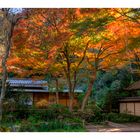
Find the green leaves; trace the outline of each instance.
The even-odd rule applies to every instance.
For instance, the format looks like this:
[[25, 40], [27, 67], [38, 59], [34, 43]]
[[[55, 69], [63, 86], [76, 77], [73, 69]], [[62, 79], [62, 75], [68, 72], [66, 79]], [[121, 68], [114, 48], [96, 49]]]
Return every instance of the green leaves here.
[[113, 90], [114, 91], [115, 90], [119, 90], [121, 86], [121, 81], [117, 80], [116, 80], [114, 81], [113, 81], [110, 87], [112, 91]]
[[90, 17], [87, 17], [83, 19], [79, 20], [76, 22], [72, 23], [70, 27], [72, 31], [74, 31], [75, 32], [77, 36], [79, 36], [85, 33], [89, 35], [95, 35], [97, 32], [98, 30], [98, 33], [104, 31], [105, 29], [105, 27], [104, 26], [108, 24], [110, 22], [114, 20], [115, 19], [111, 16], [107, 16], [98, 18], [98, 17], [95, 18], [94, 16], [90, 15]]

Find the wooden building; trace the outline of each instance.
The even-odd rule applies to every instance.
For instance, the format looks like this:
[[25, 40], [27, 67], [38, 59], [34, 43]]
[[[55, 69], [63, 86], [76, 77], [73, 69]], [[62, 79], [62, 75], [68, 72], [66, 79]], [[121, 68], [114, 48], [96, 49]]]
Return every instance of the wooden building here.
[[[8, 83], [10, 88], [10, 92], [13, 94], [18, 94], [22, 93], [26, 95], [29, 95], [27, 96], [31, 98], [30, 99], [27, 104], [29, 105], [33, 105], [37, 107], [43, 107], [47, 106], [51, 104], [55, 104], [56, 102], [56, 92], [50, 92], [48, 89], [48, 85], [47, 81], [42, 80], [38, 80], [34, 81], [29, 79], [30, 80], [24, 79], [9, 79], [11, 80], [7, 80], [7, 84]], [[58, 92], [59, 102], [59, 104], [61, 104], [65, 106], [68, 106], [69, 104], [69, 100], [68, 91], [61, 91], [63, 92]], [[74, 106], [77, 106], [78, 104], [77, 96], [75, 96], [79, 93], [81, 93], [81, 90], [75, 90], [76, 94], [75, 92], [74, 102]]]
[[[124, 113], [133, 115], [140, 116], [140, 97], [138, 96], [136, 97], [129, 97], [122, 99], [118, 102], [120, 102], [120, 113]], [[130, 85], [130, 86], [125, 89], [126, 90], [132, 92], [138, 90], [140, 90], [140, 81], [138, 81], [134, 83]]]
[[140, 97], [126, 97], [128, 98], [121, 99], [120, 102], [120, 113], [124, 113], [133, 115], [140, 116]]

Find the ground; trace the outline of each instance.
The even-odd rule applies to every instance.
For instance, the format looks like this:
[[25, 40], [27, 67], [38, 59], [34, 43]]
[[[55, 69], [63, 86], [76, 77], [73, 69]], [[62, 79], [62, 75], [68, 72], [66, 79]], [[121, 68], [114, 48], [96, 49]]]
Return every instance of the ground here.
[[140, 132], [140, 123], [129, 123], [121, 124], [109, 122], [108, 124], [104, 125], [89, 124], [86, 125], [86, 128], [88, 132]]

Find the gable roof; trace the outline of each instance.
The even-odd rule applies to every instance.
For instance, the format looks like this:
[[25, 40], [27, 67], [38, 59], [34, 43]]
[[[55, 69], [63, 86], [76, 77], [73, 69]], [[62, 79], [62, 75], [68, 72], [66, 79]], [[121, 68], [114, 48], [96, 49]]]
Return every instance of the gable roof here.
[[140, 81], [138, 81], [132, 84], [126, 88], [124, 89], [127, 90], [139, 90], [140, 88]]

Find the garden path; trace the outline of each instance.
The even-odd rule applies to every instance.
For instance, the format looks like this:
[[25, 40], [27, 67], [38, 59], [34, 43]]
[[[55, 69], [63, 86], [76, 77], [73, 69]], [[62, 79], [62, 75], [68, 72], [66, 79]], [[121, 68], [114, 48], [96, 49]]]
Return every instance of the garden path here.
[[86, 127], [87, 131], [90, 132], [140, 132], [140, 123], [130, 123], [120, 124], [116, 123], [108, 122], [109, 123], [105, 125], [101, 125], [87, 124]]

